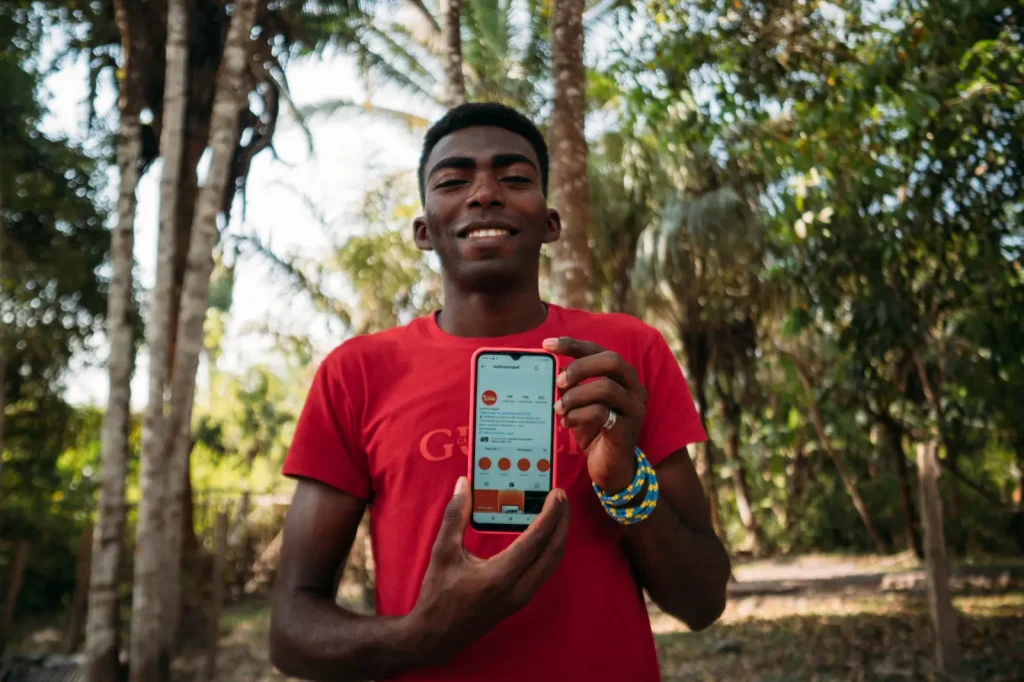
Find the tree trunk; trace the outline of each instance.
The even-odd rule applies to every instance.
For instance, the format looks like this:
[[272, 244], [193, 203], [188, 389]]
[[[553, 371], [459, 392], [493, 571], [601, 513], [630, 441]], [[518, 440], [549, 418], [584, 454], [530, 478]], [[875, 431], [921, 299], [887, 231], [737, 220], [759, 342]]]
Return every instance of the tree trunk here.
[[946, 552], [939, 480], [940, 473], [937, 454], [938, 444], [934, 439], [930, 443], [918, 445], [917, 456], [921, 506], [921, 516], [924, 530], [926, 575], [929, 610], [935, 634], [936, 667], [945, 675], [954, 676], [958, 673], [960, 662], [960, 651], [956, 627], [956, 617], [952, 604], [949, 588], [949, 570]]
[[907, 547], [912, 550], [919, 560], [924, 558], [923, 549], [914, 513], [909, 473], [902, 443], [902, 429], [892, 416], [884, 412], [881, 416], [880, 423], [886, 435], [898, 479], [900, 497], [904, 520], [904, 530]]
[[[932, 382], [920, 353], [916, 349], [912, 353], [912, 358], [923, 390], [927, 400], [934, 413], [934, 423], [933, 430], [937, 447], [941, 447], [944, 451], [946, 456], [946, 465], [953, 474], [955, 479], [966, 479], [959, 470], [956, 460], [956, 449], [952, 447], [951, 440], [948, 436], [944, 410], [942, 408], [940, 392], [944, 382], [944, 377], [941, 361], [939, 365], [939, 373], [937, 385]], [[959, 497], [955, 480], [950, 486], [947, 502], [951, 516], [959, 516]], [[974, 484], [975, 489], [984, 494], [984, 489]], [[961, 547], [961, 552], [967, 548]]]
[[118, 221], [113, 233], [111, 253], [113, 272], [108, 296], [107, 333], [110, 345], [108, 406], [103, 426], [99, 512], [94, 533], [86, 630], [86, 681], [91, 682], [115, 682], [121, 678], [120, 653], [120, 611], [117, 592], [121, 575], [126, 521], [125, 484], [128, 468], [128, 440], [130, 425], [130, 381], [134, 363], [132, 312], [133, 228], [137, 205], [136, 190], [139, 178], [139, 161], [142, 151], [140, 116], [142, 97], [142, 62], [145, 39], [131, 3], [119, 0], [115, 4], [115, 15], [122, 38], [123, 70], [125, 75], [120, 90], [120, 122], [117, 159], [120, 181], [118, 203]]
[[462, 0], [441, 0], [441, 8], [443, 16], [442, 41], [443, 59], [446, 81], [445, 104], [450, 108], [466, 102], [466, 89], [463, 71], [463, 66], [461, 36], [461, 14]]
[[738, 513], [751, 541], [753, 552], [757, 555], [764, 555], [766, 548], [766, 540], [756, 516], [753, 511], [749, 486], [740, 453], [740, 432], [742, 420], [742, 412], [738, 405], [723, 399], [722, 409], [726, 419], [728, 431], [726, 447], [726, 456], [731, 466]]
[[64, 651], [65, 655], [71, 655], [77, 650], [80, 643], [88, 598], [91, 564], [91, 553], [94, 530], [90, 522], [83, 527], [77, 558], [76, 571], [76, 580], [71, 611], [68, 626], [65, 634]]
[[217, 674], [217, 655], [219, 647], [220, 627], [225, 593], [224, 578], [228, 545], [228, 537], [229, 517], [227, 511], [220, 511], [216, 516], [214, 555], [214, 563], [212, 581], [213, 591], [211, 621], [211, 631], [204, 679], [208, 682], [216, 682]]
[[187, 413], [176, 432], [170, 431], [166, 446], [169, 457], [167, 471], [168, 482], [164, 504], [164, 519], [167, 560], [164, 578], [164, 600], [167, 628], [163, 645], [168, 656], [172, 654], [180, 633], [180, 624], [183, 605], [182, 595], [183, 571], [183, 527], [185, 486], [184, 482], [188, 472], [192, 441], [190, 428], [194, 390], [193, 381], [193, 392], [189, 393]]
[[27, 540], [21, 540], [16, 545], [15, 554], [10, 569], [8, 586], [0, 613], [0, 656], [1, 658], [8, 639], [12, 633], [14, 617], [18, 599], [24, 582], [24, 575], [31, 546]]
[[[193, 486], [192, 488], [190, 466], [185, 466], [183, 488], [182, 537], [183, 566], [193, 565], [198, 549], [198, 540], [195, 533], [194, 504]], [[191, 444], [194, 450], [195, 441]]]
[[708, 373], [711, 362], [707, 335], [700, 332], [689, 331], [684, 324], [679, 324], [679, 332], [683, 347], [701, 422], [708, 439], [697, 447], [696, 469], [709, 504], [712, 525], [717, 536], [725, 543], [727, 539], [722, 527], [720, 515], [720, 504], [717, 487], [717, 480], [715, 472], [714, 449], [708, 428], [709, 399], [707, 393]]
[[635, 316], [637, 306], [632, 284], [632, 274], [634, 270], [641, 229], [636, 227], [637, 222], [635, 219], [626, 223], [623, 227], [630, 230], [625, 245], [617, 248], [614, 263], [612, 285], [612, 312], [619, 312]]
[[[6, 399], [6, 373], [7, 367], [5, 334], [0, 326], [0, 474], [2, 474], [3, 458], [2, 458], [4, 438]], [[0, 177], [0, 280], [4, 276], [5, 267], [4, 256], [5, 252], [6, 226], [3, 214], [4, 208], [2, 177]]]
[[[804, 488], [806, 484], [808, 464], [805, 449], [805, 439], [803, 426], [801, 426], [797, 444], [794, 449], [794, 457], [792, 465], [792, 470], [788, 472], [787, 485], [787, 493], [785, 507], [783, 528], [787, 533], [792, 530], [793, 521], [803, 497]], [[792, 545], [789, 549], [793, 549]]]
[[585, 0], [560, 0], [552, 4], [550, 24], [551, 30], [551, 58], [554, 93], [549, 140], [553, 142], [550, 154], [550, 204], [560, 211], [562, 228], [560, 241], [553, 244], [551, 274], [554, 301], [562, 305], [584, 309], [590, 300], [591, 252], [589, 241], [589, 187], [587, 169], [587, 145], [584, 133], [586, 107], [585, 88], [583, 17]]
[[244, 76], [250, 53], [248, 45], [259, 2], [255, 0], [238, 0], [235, 5], [218, 76], [210, 127], [211, 162], [207, 177], [196, 204], [181, 299], [170, 385], [170, 407], [166, 423], [165, 456], [167, 460], [167, 479], [170, 483], [163, 516], [167, 526], [167, 565], [174, 579], [165, 578], [165, 601], [173, 612], [166, 614], [170, 626], [176, 625], [180, 603], [180, 571], [182, 552], [182, 525], [184, 485], [192, 443], [191, 422], [197, 368], [203, 345], [203, 326], [213, 262], [213, 250], [219, 235], [218, 219], [226, 185], [230, 180], [231, 166], [237, 141], [238, 114], [246, 95]]
[[165, 84], [160, 146], [163, 160], [156, 285], [152, 297], [146, 339], [150, 354], [149, 399], [143, 426], [140, 480], [142, 496], [139, 504], [138, 539], [135, 566], [133, 610], [131, 624], [131, 680], [168, 680], [172, 644], [177, 628], [174, 588], [180, 579], [180, 569], [170, 548], [174, 536], [181, 537], [168, 524], [165, 516], [172, 482], [166, 457], [168, 436], [165, 413], [165, 394], [169, 377], [168, 354], [179, 190], [183, 159], [185, 116], [187, 96], [189, 9], [184, 0], [169, 0], [168, 5]]
[[[152, 385], [150, 391], [150, 400], [159, 399], [160, 418], [163, 422], [164, 399], [168, 378], [173, 372], [167, 341], [171, 324], [170, 311], [175, 282], [174, 273], [176, 262], [178, 219], [182, 211], [178, 205], [179, 200], [186, 199], [191, 193], [182, 189], [182, 177], [192, 176], [184, 169], [187, 133], [185, 129], [188, 93], [190, 4], [187, 0], [169, 0], [168, 8], [167, 59], [164, 98], [164, 118], [161, 147], [164, 157], [164, 172], [161, 185], [160, 245], [158, 283], [160, 322], [157, 332], [162, 336], [150, 343], [150, 348], [158, 348], [160, 352], [153, 365], [157, 369], [151, 373], [151, 381], [159, 386], [160, 393], [156, 396]], [[166, 628], [163, 633], [161, 660], [171, 660], [180, 631], [182, 564], [181, 544], [182, 540], [181, 501], [186, 472], [181, 472], [171, 463], [167, 467], [163, 526], [168, 557], [163, 578], [166, 589], [163, 606], [166, 616]], [[165, 456], [164, 445], [168, 438], [174, 440], [161, 422], [157, 444], [158, 455]]]
[[[2, 474], [2, 469], [3, 461], [2, 457], [4, 441], [5, 416], [6, 402], [6, 373], [7, 365], [4, 353], [5, 353], [4, 346], [5, 341], [2, 334], [0, 334], [0, 474]], [[0, 498], [1, 503], [3, 498]]]
[[170, 376], [176, 351], [176, 342], [180, 311], [180, 300], [188, 259], [188, 253], [191, 242], [191, 231], [195, 213], [195, 207], [199, 190], [198, 179], [198, 165], [205, 151], [209, 138], [209, 111], [205, 123], [198, 126], [195, 117], [199, 113], [191, 110], [199, 105], [190, 98], [188, 103], [189, 115], [186, 122], [187, 129], [185, 132], [187, 140], [184, 159], [179, 180], [179, 192], [177, 197], [178, 215], [176, 219], [176, 227], [173, 286], [170, 302], [167, 360], [167, 376]]
[[[710, 514], [714, 532], [724, 543], [725, 539], [720, 516], [720, 504], [718, 494], [714, 458], [714, 448], [709, 437], [697, 447], [697, 471], [709, 504]], [[706, 390], [706, 378], [702, 376], [694, 384], [699, 414], [702, 426], [708, 434], [707, 414], [708, 410], [708, 402]]]
[[1024, 434], [1020, 434], [1015, 440], [1015, 448], [1017, 471], [1017, 480], [1012, 495], [1012, 500], [1015, 510], [1021, 510], [1024, 505]]
[[861, 519], [878, 553], [882, 554], [887, 552], [888, 548], [872, 519], [866, 505], [861, 497], [853, 476], [846, 465], [844, 458], [835, 449], [831, 439], [826, 432], [822, 416], [814, 394], [814, 387], [806, 367], [796, 357], [792, 356], [794, 361], [794, 365], [807, 393], [812, 421], [819, 437], [839, 475], [844, 487]]

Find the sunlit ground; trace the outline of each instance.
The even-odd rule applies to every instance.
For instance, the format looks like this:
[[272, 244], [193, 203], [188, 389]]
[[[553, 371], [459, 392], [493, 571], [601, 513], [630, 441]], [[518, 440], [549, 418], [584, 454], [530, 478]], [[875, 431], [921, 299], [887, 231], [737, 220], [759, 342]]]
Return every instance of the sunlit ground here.
[[[715, 680], [773, 682], [844, 680], [929, 680], [930, 633], [923, 597], [895, 595], [854, 596], [832, 595], [817, 597], [778, 596], [734, 599], [720, 622], [705, 632], [691, 633], [674, 620], [654, 610], [652, 620], [665, 682]], [[962, 596], [955, 599], [966, 667], [974, 680], [1001, 681], [1020, 680], [1024, 665], [1024, 592], [1001, 595]], [[266, 682], [287, 680], [267, 664], [266, 642], [269, 623], [269, 607], [260, 604], [234, 608], [223, 619], [218, 681], [227, 682]], [[180, 660], [177, 682], [191, 681], [195, 671], [203, 669], [201, 654]]]
[[[738, 563], [727, 609], [720, 621], [705, 632], [693, 633], [652, 606], [651, 617], [665, 682], [703, 681], [797, 682], [930, 680], [932, 647], [921, 574], [914, 559], [906, 555], [879, 557], [848, 557], [833, 555], [814, 555]], [[997, 557], [956, 564], [951, 579], [966, 672], [975, 682], [1024, 681], [1024, 558]], [[217, 682], [282, 682], [288, 679], [274, 671], [268, 663], [269, 606], [265, 596], [227, 609], [222, 619]], [[52, 650], [59, 647], [64, 628], [59, 622], [30, 629], [17, 649]], [[192, 648], [176, 662], [175, 682], [203, 680], [207, 652]]]

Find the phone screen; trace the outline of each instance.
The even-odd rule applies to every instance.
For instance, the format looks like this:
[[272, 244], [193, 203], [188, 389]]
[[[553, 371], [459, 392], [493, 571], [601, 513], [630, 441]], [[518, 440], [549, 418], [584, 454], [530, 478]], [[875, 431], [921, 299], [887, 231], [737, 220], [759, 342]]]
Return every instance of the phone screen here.
[[553, 356], [545, 353], [485, 351], [476, 356], [475, 381], [473, 388], [473, 504], [472, 527], [484, 531], [521, 531], [538, 515], [553, 484], [554, 391], [555, 363]]

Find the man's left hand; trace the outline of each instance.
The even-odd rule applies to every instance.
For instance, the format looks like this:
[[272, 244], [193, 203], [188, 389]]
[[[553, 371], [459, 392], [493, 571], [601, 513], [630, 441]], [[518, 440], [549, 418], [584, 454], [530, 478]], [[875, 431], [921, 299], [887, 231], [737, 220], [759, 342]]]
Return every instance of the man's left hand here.
[[[571, 429], [577, 443], [587, 455], [588, 472], [592, 481], [609, 494], [618, 492], [627, 487], [635, 475], [636, 465], [634, 450], [646, 412], [647, 393], [634, 368], [617, 353], [606, 350], [594, 343], [565, 337], [544, 340], [543, 347], [554, 353], [576, 358], [555, 380], [562, 394], [554, 407], [563, 427]], [[608, 429], [601, 428], [609, 420], [610, 410], [616, 413], [614, 425]]]

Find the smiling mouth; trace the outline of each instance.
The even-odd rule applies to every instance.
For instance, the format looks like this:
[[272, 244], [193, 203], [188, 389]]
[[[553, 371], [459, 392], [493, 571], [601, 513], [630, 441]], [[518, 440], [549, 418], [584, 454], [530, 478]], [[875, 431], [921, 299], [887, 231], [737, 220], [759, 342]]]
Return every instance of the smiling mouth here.
[[481, 239], [512, 236], [517, 235], [517, 230], [501, 226], [487, 225], [482, 225], [468, 228], [459, 232], [457, 236], [462, 239]]

